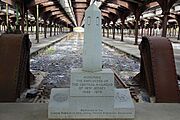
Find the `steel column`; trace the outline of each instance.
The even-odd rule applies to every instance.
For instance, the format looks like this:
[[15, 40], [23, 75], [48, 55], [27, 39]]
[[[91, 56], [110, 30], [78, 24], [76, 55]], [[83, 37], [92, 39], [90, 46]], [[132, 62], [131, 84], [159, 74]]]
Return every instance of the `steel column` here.
[[8, 14], [8, 4], [6, 2], [6, 19], [7, 31], [8, 31], [9, 24], [9, 20], [7, 19], [9, 19]]
[[39, 5], [36, 5], [36, 38], [38, 44], [39, 42]]
[[27, 10], [26, 17], [26, 23], [27, 35], [29, 31], [28, 29], [29, 25], [28, 20], [28, 12]]
[[115, 21], [113, 21], [113, 25], [112, 29], [113, 39], [115, 39]]

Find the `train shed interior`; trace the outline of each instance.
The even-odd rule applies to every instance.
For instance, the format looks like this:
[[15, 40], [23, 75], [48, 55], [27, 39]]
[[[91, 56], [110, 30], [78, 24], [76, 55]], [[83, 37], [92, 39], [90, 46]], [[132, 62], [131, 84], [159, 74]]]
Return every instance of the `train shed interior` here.
[[[76, 102], [77, 108], [84, 108], [82, 104], [87, 102], [87, 106], [88, 117], [82, 117], [78, 118], [77, 116], [86, 116], [86, 113], [80, 109], [80, 113], [67, 112], [64, 118], [63, 113], [54, 113], [56, 117], [53, 119], [100, 119], [104, 115], [108, 115], [103, 111], [108, 111], [111, 102], [108, 101], [108, 97], [114, 97], [113, 100], [117, 98], [105, 91], [110, 90], [109, 83], [102, 82], [106, 78], [94, 76], [81, 76], [80, 74], [74, 77], [73, 69], [82, 68], [82, 73], [93, 74], [103, 71], [105, 69], [112, 71], [113, 77], [112, 86], [116, 89], [128, 89], [133, 103], [135, 114], [131, 119], [138, 120], [176, 120], [180, 119], [179, 113], [180, 111], [180, 18], [180, 0], [1, 0], [0, 3], [0, 120], [46, 120], [51, 119], [49, 103], [51, 102], [51, 96], [53, 89], [70, 89], [69, 96], [61, 96], [56, 98], [63, 103], [67, 99], [79, 97], [89, 97], [89, 100], [80, 98]], [[92, 97], [98, 97], [105, 97], [101, 101], [99, 106], [91, 100]], [[89, 16], [99, 14], [101, 15], [95, 18], [87, 17], [88, 10], [92, 8], [92, 12]], [[102, 119], [124, 119], [115, 115], [112, 117], [105, 117]], [[101, 114], [95, 112], [102, 112], [102, 116], [97, 118], [93, 116]], [[123, 95], [119, 100], [126, 99]], [[78, 76], [76, 83], [72, 82]], [[73, 108], [74, 104], [67, 103]], [[116, 105], [113, 101], [112, 105], [116, 108]], [[95, 29], [98, 25], [100, 29]], [[97, 106], [91, 108], [91, 105]], [[108, 102], [106, 103], [106, 97]]]

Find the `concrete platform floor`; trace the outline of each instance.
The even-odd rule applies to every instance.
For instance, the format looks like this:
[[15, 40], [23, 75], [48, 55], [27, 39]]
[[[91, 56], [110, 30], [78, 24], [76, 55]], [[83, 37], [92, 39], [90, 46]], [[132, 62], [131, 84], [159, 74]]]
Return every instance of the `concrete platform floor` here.
[[[40, 104], [34, 103], [36, 104], [20, 103], [0, 103], [0, 120], [48, 120], [48, 104]], [[180, 114], [179, 116], [180, 110], [180, 104], [176, 103], [169, 103], [171, 104], [165, 103], [158, 103], [152, 104], [154, 103], [144, 104], [146, 103], [142, 103], [140, 104], [135, 104], [136, 113], [135, 118], [134, 120], [180, 120]], [[120, 119], [118, 120], [123, 120], [121, 119]]]
[[61, 33], [55, 36], [49, 37], [49, 36], [46, 38], [44, 38], [44, 34], [40, 34], [39, 37], [40, 39], [38, 44], [37, 41], [35, 38], [35, 34], [30, 34], [29, 36], [31, 43], [32, 41], [32, 46], [30, 50], [30, 54], [33, 55], [33, 54], [37, 54], [38, 52], [39, 51], [45, 48], [50, 46], [55, 43], [56, 43], [65, 38], [68, 36], [68, 33]]
[[[112, 39], [112, 35], [110, 35], [110, 38], [104, 37], [103, 38], [103, 43], [116, 49], [124, 52], [131, 56], [132, 56], [140, 60], [140, 52], [138, 48], [138, 45], [134, 45], [134, 38], [132, 37], [124, 37], [124, 41], [122, 43], [120, 40], [120, 36], [116, 36], [116, 39]], [[177, 73], [180, 75], [180, 42], [174, 39], [170, 38], [171, 42], [172, 40], [172, 45], [173, 47], [175, 60], [176, 68]], [[139, 38], [138, 41], [139, 44], [141, 42], [141, 38]]]

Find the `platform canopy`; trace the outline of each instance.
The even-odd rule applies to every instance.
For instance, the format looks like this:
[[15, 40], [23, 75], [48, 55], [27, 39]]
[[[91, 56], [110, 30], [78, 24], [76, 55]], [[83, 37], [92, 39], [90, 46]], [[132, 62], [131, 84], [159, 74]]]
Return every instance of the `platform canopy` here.
[[[58, 22], [69, 27], [82, 26], [84, 25], [84, 13], [88, 6], [94, 3], [101, 9], [104, 23], [110, 23], [114, 21], [116, 22], [116, 27], [121, 26], [122, 22], [124, 22], [124, 19], [126, 24], [131, 23], [132, 23], [136, 20], [140, 20], [149, 21], [150, 19], [154, 19], [154, 17], [158, 18], [160, 20], [158, 21], [163, 21], [165, 16], [167, 15], [175, 16], [173, 17], [169, 17], [169, 18], [165, 19], [167, 21], [170, 19], [174, 19], [174, 20], [170, 20], [169, 22], [175, 21], [177, 24], [177, 20], [175, 20], [175, 18], [176, 15], [180, 15], [180, 0], [1, 0], [0, 15], [0, 21], [2, 21], [6, 19], [5, 15], [6, 11], [5, 4], [7, 4], [11, 6], [11, 10], [10, 8], [9, 13], [11, 15], [16, 14], [17, 5], [18, 6], [20, 14], [21, 14], [19, 19], [23, 18], [23, 17], [28, 11], [31, 15], [29, 16], [36, 16], [36, 11], [37, 7], [35, 6], [39, 5], [39, 12], [40, 16], [39, 16], [42, 21], [46, 21], [47, 20], [51, 22], [52, 21]], [[30, 21], [33, 21], [33, 18], [30, 17]], [[15, 16], [13, 17], [9, 17], [11, 18], [15, 18]], [[13, 19], [9, 20], [13, 22]]]

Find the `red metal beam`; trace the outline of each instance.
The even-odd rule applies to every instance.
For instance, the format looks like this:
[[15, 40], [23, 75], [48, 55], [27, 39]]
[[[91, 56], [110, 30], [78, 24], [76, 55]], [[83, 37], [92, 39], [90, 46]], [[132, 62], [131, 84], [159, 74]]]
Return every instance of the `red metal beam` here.
[[87, 8], [87, 3], [75, 3], [77, 4], [73, 4], [73, 6], [76, 10], [77, 7], [78, 9], [83, 8], [83, 9]]
[[14, 0], [1, 0], [1, 1], [10, 5], [13, 5], [14, 4]]
[[104, 12], [101, 13], [103, 17], [105, 17], [109, 18], [109, 14], [108, 14]]
[[129, 3], [121, 0], [113, 0], [113, 4], [114, 3], [120, 6], [121, 7], [122, 7], [126, 8], [130, 10]]
[[30, 7], [35, 6], [35, 5], [47, 2], [51, 2], [48, 0], [32, 0], [30, 4], [27, 6]]
[[115, 9], [107, 6], [107, 10], [112, 13], [118, 16], [119, 14], [119, 12]]
[[59, 11], [55, 11], [50, 14], [55, 15], [63, 14], [63, 13]]
[[42, 7], [45, 7], [55, 5], [55, 3], [51, 1], [42, 3], [39, 3], [44, 6]]
[[55, 6], [49, 6], [44, 8], [44, 12], [49, 11], [58, 11], [60, 9]]
[[151, 8], [159, 6], [159, 3], [157, 2], [150, 2], [152, 3], [148, 3], [146, 6], [149, 8]]

